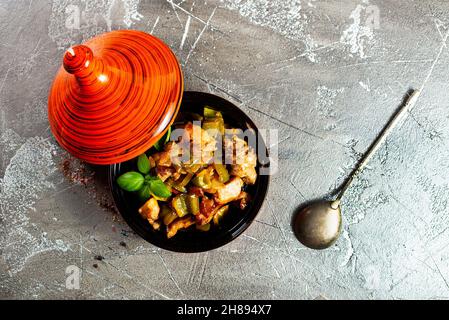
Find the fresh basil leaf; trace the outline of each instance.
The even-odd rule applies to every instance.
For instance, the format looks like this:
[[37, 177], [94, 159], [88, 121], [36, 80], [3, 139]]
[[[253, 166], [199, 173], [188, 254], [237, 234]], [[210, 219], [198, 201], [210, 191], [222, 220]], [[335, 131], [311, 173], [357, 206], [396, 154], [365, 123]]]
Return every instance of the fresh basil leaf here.
[[160, 179], [160, 178], [156, 176], [152, 176], [148, 174], [144, 177], [146, 183], [152, 181], [152, 180], [156, 180]]
[[139, 171], [143, 174], [147, 174], [150, 170], [150, 163], [148, 158], [145, 153], [139, 156], [137, 160], [137, 166]]
[[151, 191], [155, 196], [163, 198], [167, 198], [171, 196], [171, 192], [170, 190], [159, 177], [156, 179], [152, 180], [148, 183], [150, 187]]
[[125, 173], [119, 177], [118, 176], [117, 183], [119, 187], [126, 191], [130, 191], [130, 192], [139, 190], [142, 186], [144, 182], [144, 177], [139, 173], [134, 171], [130, 171]]
[[171, 132], [171, 127], [169, 127], [169, 128], [162, 138], [159, 139], [154, 145], [154, 147], [157, 149], [155, 150], [161, 151], [163, 150], [166, 143], [170, 140]]
[[149, 185], [150, 184], [145, 183], [144, 184], [140, 190], [138, 191], [138, 195], [141, 201], [145, 201], [149, 199], [151, 196], [151, 189]]

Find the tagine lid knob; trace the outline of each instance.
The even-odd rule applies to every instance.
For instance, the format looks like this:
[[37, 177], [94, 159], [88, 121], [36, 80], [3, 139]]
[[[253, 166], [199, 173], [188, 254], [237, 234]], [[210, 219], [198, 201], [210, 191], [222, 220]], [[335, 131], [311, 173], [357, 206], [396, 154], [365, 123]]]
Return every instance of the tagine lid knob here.
[[93, 38], [81, 45], [73, 46], [66, 51], [63, 58], [63, 64], [57, 73], [50, 90], [48, 101], [48, 114], [51, 131], [60, 145], [74, 156], [92, 164], [109, 164], [121, 162], [131, 159], [143, 153], [159, 140], [173, 122], [180, 107], [184, 84], [181, 68], [174, 54], [167, 45], [157, 38], [144, 32], [132, 30], [121, 30], [106, 33]]

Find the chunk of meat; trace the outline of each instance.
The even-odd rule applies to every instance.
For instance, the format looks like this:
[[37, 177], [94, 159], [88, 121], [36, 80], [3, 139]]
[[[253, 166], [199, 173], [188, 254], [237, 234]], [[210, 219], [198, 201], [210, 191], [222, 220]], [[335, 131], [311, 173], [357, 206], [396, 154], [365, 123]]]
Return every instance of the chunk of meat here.
[[147, 219], [150, 224], [153, 228], [155, 230], [159, 230], [160, 228], [160, 223], [157, 221], [153, 220], [149, 218], [150, 219]]
[[215, 194], [214, 198], [217, 203], [221, 204], [225, 204], [234, 200], [240, 195], [242, 187], [243, 187], [243, 180], [239, 177], [234, 177], [229, 181], [222, 187], [217, 189], [217, 191]]
[[213, 217], [213, 214], [211, 214], [208, 216], [206, 216], [200, 213], [201, 214], [196, 215], [195, 217], [196, 223], [198, 226], [202, 226], [205, 225], [211, 221]]
[[200, 204], [200, 213], [195, 216], [196, 221], [198, 225], [204, 225], [210, 222], [214, 214], [213, 214], [216, 209], [216, 204], [213, 200], [206, 197], [203, 197]]
[[156, 199], [154, 198], [150, 198], [138, 211], [139, 213], [143, 218], [148, 220], [155, 230], [159, 230], [160, 224], [156, 221], [159, 217], [160, 208]]
[[167, 230], [167, 237], [170, 238], [176, 235], [176, 234], [180, 229], [184, 229], [189, 227], [195, 223], [193, 216], [188, 215], [190, 216], [184, 216], [186, 217], [176, 219], [175, 221], [168, 225]]
[[219, 205], [215, 204], [213, 208], [210, 212], [207, 213], [207, 215], [201, 213], [195, 216], [196, 219], [196, 223], [198, 226], [202, 226], [207, 224], [211, 222], [211, 221], [217, 213], [217, 212], [221, 211], [222, 208], [225, 209], [224, 207], [229, 207], [224, 205]]
[[199, 197], [203, 197], [204, 196], [204, 192], [202, 188], [195, 186], [190, 186], [189, 189], [189, 193], [192, 194], [193, 194]]
[[210, 163], [213, 159], [215, 150], [217, 149], [216, 144], [217, 143], [213, 136], [210, 135], [207, 131], [202, 129], [201, 126], [195, 125], [191, 123], [187, 123], [184, 128], [184, 134], [180, 142], [184, 148], [188, 147], [192, 152], [189, 159], [183, 159], [183, 164], [205, 164]]
[[257, 174], [255, 168], [257, 164], [257, 157], [253, 149], [250, 148], [245, 140], [242, 139], [235, 135], [234, 135], [225, 139], [225, 152], [227, 164], [228, 163], [232, 164], [230, 174], [242, 178], [246, 184], [254, 184], [257, 178]]
[[245, 183], [250, 185], [255, 184], [257, 177], [257, 171], [256, 173], [255, 167], [247, 165], [236, 164], [231, 166], [231, 170], [230, 174], [242, 178]]
[[170, 153], [171, 152], [165, 151], [164, 151], [160, 153], [159, 161], [158, 159], [157, 165], [160, 166], [170, 167], [172, 164]]
[[160, 209], [158, 203], [156, 199], [152, 197], [147, 201], [146, 201], [144, 205], [138, 209], [139, 214], [144, 218], [146, 219], [150, 218], [154, 220], [157, 220], [159, 215]]
[[175, 182], [177, 180], [182, 176], [180, 175], [186, 174], [186, 172], [183, 168], [183, 167], [179, 165], [175, 165], [172, 167], [174, 170], [174, 174], [173, 172], [172, 178]]
[[245, 209], [248, 204], [250, 200], [250, 197], [248, 193], [243, 191], [242, 191], [236, 200], [238, 201], [238, 204], [241, 210]]
[[201, 129], [201, 161], [204, 165], [204, 163], [209, 163], [213, 160], [214, 156], [214, 153], [217, 148], [216, 143], [217, 143], [213, 136], [212, 136], [205, 130]]
[[165, 181], [175, 173], [175, 169], [171, 167], [159, 166], [157, 166], [156, 169], [156, 173], [159, 178], [163, 181]]
[[206, 197], [203, 197], [200, 204], [200, 212], [204, 215], [208, 216], [213, 210], [215, 206], [215, 204], [213, 200]]
[[226, 135], [224, 140], [225, 158], [227, 164], [237, 164], [250, 163], [254, 159], [251, 157], [247, 157], [249, 149], [247, 142], [243, 139], [237, 136], [238, 132], [236, 133], [231, 133], [230, 135]]

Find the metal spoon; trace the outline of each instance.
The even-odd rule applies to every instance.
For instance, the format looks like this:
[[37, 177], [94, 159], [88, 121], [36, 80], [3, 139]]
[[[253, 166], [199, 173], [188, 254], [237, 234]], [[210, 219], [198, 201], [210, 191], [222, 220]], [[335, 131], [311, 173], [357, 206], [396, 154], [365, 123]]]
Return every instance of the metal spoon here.
[[364, 169], [368, 162], [385, 140], [392, 130], [399, 122], [403, 115], [415, 104], [420, 93], [420, 90], [414, 90], [408, 97], [406, 102], [397, 112], [370, 147], [356, 168], [349, 177], [334, 201], [326, 201], [324, 200], [315, 202], [304, 207], [296, 214], [293, 225], [295, 234], [299, 241], [306, 246], [313, 249], [324, 249], [330, 247], [337, 239], [341, 230], [341, 210], [340, 205], [342, 197], [357, 176]]

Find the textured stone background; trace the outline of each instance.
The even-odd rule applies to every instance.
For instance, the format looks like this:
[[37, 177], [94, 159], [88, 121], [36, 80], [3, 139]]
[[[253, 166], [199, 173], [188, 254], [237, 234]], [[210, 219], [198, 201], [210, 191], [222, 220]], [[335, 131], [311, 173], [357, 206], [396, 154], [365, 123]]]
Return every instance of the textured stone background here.
[[[449, 298], [449, 263], [449, 80], [448, 65], [449, 5], [447, 1], [301, 0], [294, 1], [232, 0], [219, 1], [57, 0], [1, 0], [0, 9], [0, 298], [262, 298], [313, 299], [317, 297], [359, 299]], [[135, 236], [114, 210], [105, 179], [105, 168], [86, 165], [73, 159], [57, 146], [49, 131], [46, 110], [47, 93], [64, 51], [71, 45], [109, 29], [133, 28], [150, 32], [166, 41], [176, 53], [183, 65], [187, 89], [211, 92], [233, 101], [249, 114], [261, 128], [278, 128], [279, 172], [273, 178], [268, 198], [257, 219], [243, 235], [225, 247], [202, 254], [178, 254], [158, 249]], [[290, 225], [293, 212], [303, 202], [329, 193], [341, 183], [400, 103], [409, 88], [422, 88], [423, 92], [416, 106], [371, 162], [344, 199], [344, 232], [336, 245], [325, 251], [310, 251], [295, 241]], [[67, 290], [65, 270], [72, 264], [82, 269], [80, 290]], [[378, 29], [367, 23], [377, 8], [380, 16]], [[95, 255], [103, 255], [104, 261], [95, 261]]]

